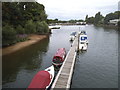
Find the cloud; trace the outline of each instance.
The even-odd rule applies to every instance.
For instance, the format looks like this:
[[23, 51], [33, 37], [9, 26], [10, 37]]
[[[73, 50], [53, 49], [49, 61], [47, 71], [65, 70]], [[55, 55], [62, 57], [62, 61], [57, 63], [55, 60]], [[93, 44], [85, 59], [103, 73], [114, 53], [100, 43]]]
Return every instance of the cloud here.
[[118, 10], [118, 0], [37, 0], [38, 2], [43, 4], [45, 7], [46, 13], [48, 14], [48, 18], [52, 18], [53, 19], [57, 18], [62, 20], [75, 19], [84, 19], [87, 14], [90, 16], [94, 16], [96, 13], [100, 11], [104, 16], [109, 13]]

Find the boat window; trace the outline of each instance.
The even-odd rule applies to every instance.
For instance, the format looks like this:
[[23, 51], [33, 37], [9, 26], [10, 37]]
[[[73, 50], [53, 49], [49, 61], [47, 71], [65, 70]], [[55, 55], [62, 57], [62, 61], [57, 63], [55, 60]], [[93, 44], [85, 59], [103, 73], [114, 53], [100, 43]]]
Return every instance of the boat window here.
[[86, 37], [81, 37], [81, 40], [86, 40], [88, 38]]
[[84, 44], [84, 42], [81, 42], [81, 44]]
[[53, 62], [56, 63], [62, 63], [62, 61], [60, 57], [55, 57]]

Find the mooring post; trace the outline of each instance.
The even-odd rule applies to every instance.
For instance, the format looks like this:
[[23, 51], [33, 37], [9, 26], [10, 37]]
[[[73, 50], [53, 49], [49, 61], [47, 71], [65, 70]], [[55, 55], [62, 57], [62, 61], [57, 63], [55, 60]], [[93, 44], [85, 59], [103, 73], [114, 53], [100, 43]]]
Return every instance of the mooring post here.
[[80, 32], [80, 28], [79, 26], [78, 37], [78, 45], [77, 52], [79, 52], [79, 42]]

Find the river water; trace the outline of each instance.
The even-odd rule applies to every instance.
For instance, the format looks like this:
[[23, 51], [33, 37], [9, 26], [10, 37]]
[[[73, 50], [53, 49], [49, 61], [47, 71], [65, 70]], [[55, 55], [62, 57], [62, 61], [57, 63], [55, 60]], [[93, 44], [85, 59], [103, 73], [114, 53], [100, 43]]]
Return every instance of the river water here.
[[73, 77], [72, 80], [71, 88], [117, 88], [118, 86], [118, 31], [113, 29], [105, 29], [101, 27], [96, 27], [92, 25], [80, 26], [76, 25], [78, 26], [61, 26], [61, 28], [60, 29], [52, 30], [52, 34], [47, 38], [39, 42], [24, 49], [22, 49], [14, 53], [4, 56], [3, 55], [2, 66], [2, 80], [3, 88], [27, 88], [31, 81], [33, 77], [38, 71], [43, 70], [51, 65], [52, 65], [52, 59], [54, 55], [58, 48], [65, 48], [67, 52], [69, 51], [71, 44], [69, 40], [70, 33], [74, 31], [84, 30], [87, 31], [89, 43], [88, 45], [88, 49], [86, 52], [82, 52], [78, 53], [76, 60]]

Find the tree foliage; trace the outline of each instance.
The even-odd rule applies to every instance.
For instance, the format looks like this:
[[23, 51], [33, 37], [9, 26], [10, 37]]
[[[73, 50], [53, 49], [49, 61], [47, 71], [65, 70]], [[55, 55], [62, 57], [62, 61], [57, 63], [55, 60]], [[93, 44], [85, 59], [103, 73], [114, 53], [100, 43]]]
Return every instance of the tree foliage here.
[[34, 22], [31, 20], [27, 21], [27, 23], [25, 25], [25, 33], [27, 34], [31, 34], [36, 32], [35, 27], [36, 29]]
[[97, 12], [95, 16], [94, 23], [95, 25], [100, 24], [101, 20], [102, 22], [103, 17], [99, 11], [98, 14]]
[[38, 34], [42, 34], [50, 32], [48, 30], [48, 26], [46, 22], [44, 21], [40, 22], [37, 22], [36, 25], [36, 33]]
[[41, 29], [38, 30], [40, 31], [41, 30], [42, 35], [43, 34], [48, 32], [48, 25], [46, 24], [47, 18], [47, 14], [45, 12], [45, 7], [43, 5], [36, 2], [3, 2], [2, 5], [2, 23], [3, 31], [2, 29], [3, 33], [3, 42], [4, 44], [2, 45], [6, 44], [10, 44], [14, 42], [15, 42], [15, 36], [17, 36], [17, 34], [30, 34], [35, 33], [37, 32], [36, 28], [37, 30], [38, 25], [34, 25], [36, 24], [36, 22], [41, 24], [41, 27], [38, 28], [42, 28]]
[[117, 12], [107, 14], [104, 19], [104, 24], [108, 24], [109, 22], [109, 20], [115, 19], [119, 19], [120, 17], [120, 11], [115, 11]]
[[4, 46], [5, 46], [15, 43], [16, 37], [16, 32], [13, 27], [9, 25], [5, 25], [2, 30], [3, 30], [2, 33], [2, 42]]
[[24, 28], [20, 25], [18, 25], [15, 30], [16, 30], [17, 34], [24, 34], [25, 32]]
[[94, 17], [90, 17], [86, 19], [86, 23], [91, 24], [95, 23], [94, 22], [95, 17], [94, 19]]

